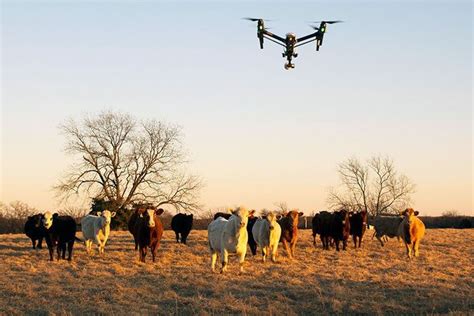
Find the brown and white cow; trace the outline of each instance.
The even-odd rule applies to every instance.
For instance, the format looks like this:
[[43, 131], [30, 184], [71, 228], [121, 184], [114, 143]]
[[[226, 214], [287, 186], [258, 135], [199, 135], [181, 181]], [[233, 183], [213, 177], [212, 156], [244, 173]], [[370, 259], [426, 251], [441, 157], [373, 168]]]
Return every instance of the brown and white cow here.
[[145, 262], [148, 247], [150, 248], [152, 256], [152, 261], [155, 262], [156, 254], [158, 248], [163, 234], [163, 226], [159, 217], [157, 217], [165, 211], [160, 208], [156, 210], [152, 207], [145, 208], [140, 208], [130, 217], [128, 225], [135, 241], [135, 246], [139, 251], [139, 258], [141, 262]]
[[293, 210], [286, 213], [278, 222], [281, 227], [282, 232], [280, 241], [281, 240], [287, 253], [290, 258], [293, 258], [296, 244], [298, 237], [298, 228], [299, 216], [303, 216], [303, 212], [299, 212], [295, 210]]
[[403, 219], [399, 226], [398, 234], [402, 239], [406, 247], [408, 257], [411, 258], [413, 251], [416, 258], [419, 254], [419, 245], [421, 240], [424, 236], [425, 232], [425, 224], [416, 216], [420, 213], [418, 211], [414, 211], [411, 207], [402, 212]]

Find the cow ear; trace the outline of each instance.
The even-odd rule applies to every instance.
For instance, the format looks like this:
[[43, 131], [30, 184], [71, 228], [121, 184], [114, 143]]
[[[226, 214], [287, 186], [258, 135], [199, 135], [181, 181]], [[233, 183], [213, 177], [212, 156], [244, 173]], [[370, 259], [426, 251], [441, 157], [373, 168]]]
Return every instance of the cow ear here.
[[254, 215], [256, 211], [255, 210], [251, 210], [249, 213], [249, 217], [251, 216], [255, 216]]
[[54, 213], [52, 217], [53, 217], [54, 220], [56, 218], [60, 215], [58, 213]]
[[111, 217], [115, 217], [116, 213], [117, 212], [112, 212], [111, 215]]
[[156, 210], [155, 213], [157, 215], [161, 215], [164, 211], [164, 209], [160, 208]]
[[419, 214], [418, 210], [417, 212], [416, 210], [414, 213], [415, 216], [418, 216]]
[[102, 212], [97, 212], [96, 214], [97, 216], [101, 216]]
[[304, 213], [303, 212], [299, 212], [298, 215], [300, 216], [304, 216]]

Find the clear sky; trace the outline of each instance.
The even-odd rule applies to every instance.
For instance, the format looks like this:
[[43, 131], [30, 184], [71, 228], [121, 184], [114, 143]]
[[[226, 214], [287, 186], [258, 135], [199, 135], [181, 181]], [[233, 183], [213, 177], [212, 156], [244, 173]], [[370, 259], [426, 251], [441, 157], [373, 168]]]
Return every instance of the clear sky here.
[[[387, 155], [393, 158], [399, 171], [410, 177], [417, 186], [413, 205], [424, 214], [436, 215], [448, 209], [473, 214], [472, 25], [472, 5], [471, 1], [313, 2], [171, 2], [55, 1], [44, 3], [2, 1], [1, 118], [1, 202], [20, 200], [41, 209], [61, 207], [51, 189], [71, 160], [63, 153], [64, 141], [57, 126], [66, 119], [109, 109], [131, 113], [137, 117], [161, 119], [182, 125], [191, 159], [190, 170], [202, 176], [206, 183], [201, 200], [209, 208], [243, 204], [253, 208], [272, 208], [275, 202], [283, 201], [308, 213], [326, 208], [327, 189], [338, 183], [336, 164], [352, 156], [365, 159], [375, 154]], [[291, 31], [301, 36], [311, 32], [307, 20], [340, 19], [346, 22], [329, 26], [322, 48], [318, 53], [312, 44], [299, 48], [294, 70], [284, 71], [281, 47], [266, 41], [264, 50], [259, 50], [255, 25], [240, 18], [247, 16], [269, 18], [272, 32], [283, 35]]]

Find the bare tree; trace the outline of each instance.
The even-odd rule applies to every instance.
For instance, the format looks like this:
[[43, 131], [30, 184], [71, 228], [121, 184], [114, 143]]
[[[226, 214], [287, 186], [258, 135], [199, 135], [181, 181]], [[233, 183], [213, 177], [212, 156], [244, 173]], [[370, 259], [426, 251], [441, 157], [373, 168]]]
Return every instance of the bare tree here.
[[334, 188], [329, 192], [328, 201], [331, 208], [344, 208], [350, 210], [356, 210], [365, 209], [373, 216], [384, 213], [395, 213], [404, 208], [410, 203], [410, 199], [415, 187], [408, 177], [396, 171], [393, 160], [387, 157], [384, 158], [377, 156], [371, 158], [364, 165], [357, 158], [351, 158], [339, 164], [338, 171], [341, 181], [341, 186], [335, 190]]
[[33, 207], [31, 207], [26, 203], [19, 201], [15, 201], [11, 202], [7, 205], [3, 203], [0, 202], [0, 213], [3, 217], [15, 219], [25, 219], [29, 216], [38, 213], [37, 209]]
[[282, 201], [278, 202], [275, 202], [274, 204], [277, 209], [276, 210], [277, 212], [282, 214], [288, 212], [289, 209], [287, 203], [288, 202]]
[[140, 121], [127, 114], [112, 112], [103, 112], [95, 117], [84, 117], [80, 122], [70, 119], [59, 127], [66, 138], [66, 152], [77, 158], [64, 176], [55, 187], [59, 196], [66, 199], [74, 195], [86, 194], [91, 198], [102, 198], [113, 203], [120, 209], [133, 203], [152, 202], [159, 206], [168, 205], [174, 206], [177, 210], [184, 209], [191, 211], [199, 209], [198, 194], [202, 184], [201, 180], [196, 176], [187, 174], [184, 170], [186, 162], [186, 156], [181, 143], [182, 136], [181, 129], [177, 126], [170, 125], [153, 119]]

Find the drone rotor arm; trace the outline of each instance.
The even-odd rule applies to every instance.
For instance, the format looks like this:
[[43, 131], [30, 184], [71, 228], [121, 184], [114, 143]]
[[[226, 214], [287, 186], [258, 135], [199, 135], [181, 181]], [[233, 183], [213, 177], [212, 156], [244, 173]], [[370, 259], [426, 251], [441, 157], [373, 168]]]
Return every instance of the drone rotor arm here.
[[[311, 34], [310, 34], [297, 39], [297, 43], [305, 41], [309, 39], [312, 39], [314, 36], [314, 39], [316, 39], [318, 32], [316, 32]], [[301, 45], [303, 45], [302, 43]]]
[[287, 42], [285, 40], [285, 39], [264, 29], [263, 32], [263, 34], [273, 38], [274, 39], [283, 43]]
[[271, 37], [264, 35], [264, 39], [265, 38], [275, 43], [284, 47], [285, 47], [287, 46], [283, 44], [276, 40]]
[[304, 42], [297, 42], [299, 43], [295, 45], [295, 48], [301, 46], [302, 46], [309, 43], [313, 42], [317, 40], [316, 36], [315, 38], [308, 40]]

